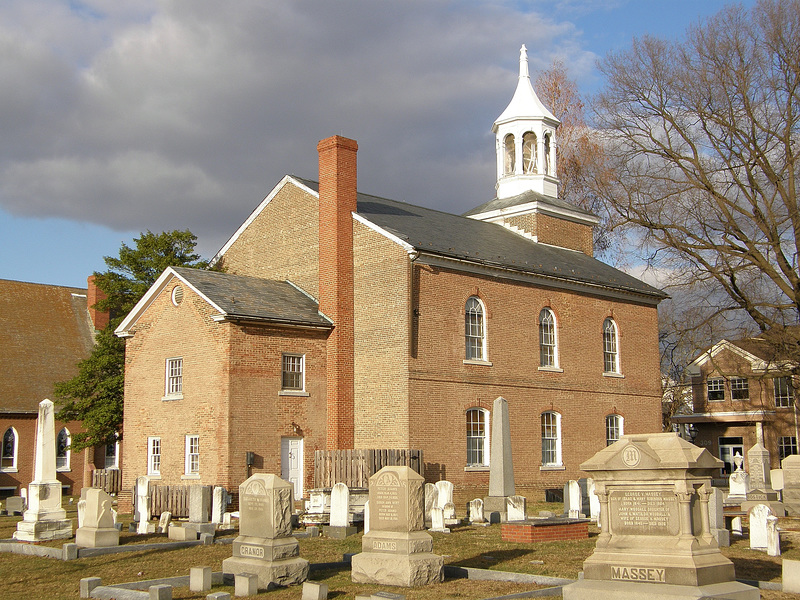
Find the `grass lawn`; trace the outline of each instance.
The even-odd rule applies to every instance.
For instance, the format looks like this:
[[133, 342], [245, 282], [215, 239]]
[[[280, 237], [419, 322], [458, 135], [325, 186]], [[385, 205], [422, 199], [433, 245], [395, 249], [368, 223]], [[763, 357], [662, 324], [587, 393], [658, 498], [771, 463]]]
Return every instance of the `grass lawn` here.
[[[220, 572], [222, 560], [231, 556], [231, 546], [226, 543], [175, 550], [148, 550], [65, 562], [57, 560], [4, 553], [0, 555], [0, 596], [3, 600], [20, 598], [75, 599], [79, 597], [79, 582], [82, 577], [98, 576], [107, 584], [188, 574], [191, 566], [209, 566]], [[450, 534], [433, 533], [434, 552], [445, 557], [445, 564], [536, 574], [574, 579], [593, 550], [597, 533], [596, 528], [590, 528], [590, 539], [581, 541], [523, 544], [504, 542], [500, 539], [500, 526], [488, 527], [459, 526]], [[406, 595], [409, 600], [437, 600], [443, 598], [474, 600], [529, 590], [536, 586], [462, 580], [450, 580], [442, 584], [420, 589], [391, 589]], [[777, 581], [781, 575], [780, 559], [749, 549], [747, 539], [742, 539], [722, 551], [734, 562], [738, 578]], [[344, 540], [321, 539], [300, 539], [300, 555], [312, 563], [340, 561], [344, 553], [361, 551], [361, 534]], [[353, 584], [348, 569], [313, 572], [311, 579], [329, 584], [329, 598], [342, 600], [389, 587]], [[782, 535], [784, 557], [800, 560], [800, 519], [785, 519], [780, 522], [783, 529], [795, 529]], [[131, 545], [166, 540], [162, 535], [138, 536], [123, 531], [120, 544]], [[296, 587], [261, 593], [259, 597], [280, 600], [297, 599], [301, 591]], [[0, 539], [10, 539], [21, 517], [0, 517]], [[205, 594], [191, 594], [187, 587], [174, 590], [173, 598], [205, 599]], [[764, 591], [761, 597], [769, 600], [800, 599], [800, 596]], [[560, 512], [560, 505], [530, 504], [529, 514], [534, 514], [542, 508]], [[65, 504], [69, 517], [75, 519], [75, 507]], [[65, 539], [45, 544], [60, 548]], [[215, 587], [214, 591], [234, 592], [232, 588]], [[120, 519], [127, 524], [130, 517]]]

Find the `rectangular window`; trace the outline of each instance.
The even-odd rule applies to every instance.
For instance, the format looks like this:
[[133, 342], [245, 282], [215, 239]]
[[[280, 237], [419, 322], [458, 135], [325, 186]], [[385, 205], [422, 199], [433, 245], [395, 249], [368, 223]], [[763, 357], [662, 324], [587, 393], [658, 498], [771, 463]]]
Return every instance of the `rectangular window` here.
[[182, 365], [183, 359], [180, 357], [167, 359], [166, 364], [165, 395], [174, 397], [182, 395]]
[[488, 464], [486, 452], [486, 438], [487, 434], [486, 419], [488, 412], [481, 409], [469, 409], [467, 413], [467, 466], [484, 466]]
[[104, 466], [105, 469], [114, 469], [118, 468], [118, 442], [113, 442], [106, 445], [105, 449]]
[[778, 441], [778, 450], [779, 460], [782, 460], [788, 456], [798, 454], [797, 438], [792, 436], [781, 436]]
[[723, 401], [724, 399], [724, 379], [719, 377], [708, 378], [707, 383], [708, 402]]
[[282, 389], [287, 390], [295, 390], [304, 391], [304, 356], [298, 355], [284, 354], [282, 358]]
[[148, 475], [160, 475], [161, 457], [161, 437], [148, 437], [148, 461], [147, 465], [148, 471]]
[[774, 387], [775, 406], [778, 408], [789, 408], [793, 405], [794, 399], [794, 394], [791, 377], [777, 377], [773, 379]]
[[730, 382], [731, 388], [731, 396], [733, 400], [745, 400], [749, 398], [749, 389], [748, 380], [744, 378], [731, 378]]
[[199, 449], [199, 435], [187, 435], [185, 445], [185, 475], [195, 475], [199, 474], [199, 460], [200, 456]]
[[541, 415], [542, 445], [542, 464], [546, 466], [555, 466], [561, 464], [560, 447], [560, 429], [559, 414], [552, 412], [546, 412]]

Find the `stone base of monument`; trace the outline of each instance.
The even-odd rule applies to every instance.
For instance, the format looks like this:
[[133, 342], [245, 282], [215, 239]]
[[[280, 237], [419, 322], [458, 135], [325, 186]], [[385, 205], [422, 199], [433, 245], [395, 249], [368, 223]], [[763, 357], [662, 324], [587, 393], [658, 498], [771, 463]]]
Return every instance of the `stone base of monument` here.
[[216, 530], [216, 525], [213, 523], [187, 522], [183, 524], [183, 528], [192, 529], [196, 531], [198, 535], [202, 533], [214, 534]]
[[353, 526], [323, 526], [322, 531], [324, 536], [335, 539], [343, 539], [352, 535], [355, 535], [358, 531], [357, 527]]
[[353, 582], [410, 587], [415, 587], [427, 585], [443, 581], [443, 557], [426, 552], [405, 555], [391, 554], [379, 552], [362, 552], [352, 557], [351, 577]]
[[119, 546], [119, 531], [116, 527], [110, 528], [95, 528], [83, 527], [76, 530], [76, 538], [75, 543], [80, 547], [91, 548]]
[[71, 538], [73, 534], [72, 529], [72, 521], [69, 519], [57, 519], [53, 520], [22, 521], [17, 524], [17, 530], [13, 533], [13, 538], [18, 541], [33, 542], [37, 542]]
[[562, 594], [563, 600], [695, 600], [716, 598], [730, 600], [760, 600], [760, 589], [733, 581], [700, 586], [689, 586], [659, 583], [649, 583], [621, 581], [609, 581], [584, 580], [562, 587]]
[[[506, 522], [507, 518], [507, 496], [488, 496], [483, 498], [485, 518], [491, 523], [502, 522]], [[493, 513], [497, 513], [500, 518], [492, 517]]]
[[279, 586], [285, 586], [304, 582], [307, 578], [309, 570], [309, 565], [308, 561], [299, 557], [299, 548], [297, 540], [293, 537], [272, 539], [249, 536], [238, 536], [233, 543], [233, 556], [222, 561], [222, 570], [225, 575], [236, 575], [244, 573], [252, 573], [258, 576], [259, 588], [264, 590]]

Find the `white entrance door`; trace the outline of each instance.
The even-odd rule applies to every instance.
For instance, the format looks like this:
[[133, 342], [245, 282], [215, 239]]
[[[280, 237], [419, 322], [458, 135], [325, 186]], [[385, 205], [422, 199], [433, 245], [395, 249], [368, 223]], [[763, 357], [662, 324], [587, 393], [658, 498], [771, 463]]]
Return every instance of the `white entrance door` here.
[[294, 498], [298, 499], [303, 497], [303, 438], [295, 437], [281, 437], [281, 478], [293, 484], [294, 488]]

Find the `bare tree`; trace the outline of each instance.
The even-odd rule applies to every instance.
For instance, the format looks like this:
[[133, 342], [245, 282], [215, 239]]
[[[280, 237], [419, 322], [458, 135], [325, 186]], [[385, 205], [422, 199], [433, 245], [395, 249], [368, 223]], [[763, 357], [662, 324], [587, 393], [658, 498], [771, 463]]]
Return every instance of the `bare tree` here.
[[558, 130], [557, 161], [557, 171], [559, 175], [559, 197], [596, 214], [601, 217], [601, 224], [594, 229], [594, 249], [599, 255], [611, 247], [610, 227], [602, 199], [598, 197], [592, 184], [603, 177], [605, 170], [602, 141], [594, 130], [587, 125], [585, 105], [575, 81], [569, 77], [567, 69], [562, 61], [554, 60], [550, 67], [538, 75], [534, 86], [541, 100], [561, 122]]
[[608, 178], [594, 191], [626, 225], [635, 228], [649, 263], [673, 273], [675, 284], [702, 286], [708, 291], [703, 301], [714, 300], [703, 320], [736, 311], [745, 313], [762, 332], [796, 323], [800, 314], [800, 276], [797, 269], [800, 250], [800, 214], [797, 196], [798, 120], [800, 116], [800, 0], [763, 0], [750, 9], [732, 5], [688, 30], [684, 40], [670, 41], [647, 37], [636, 39], [629, 50], [609, 55], [600, 65], [608, 83], [595, 102], [597, 123], [606, 133], [605, 155]]

